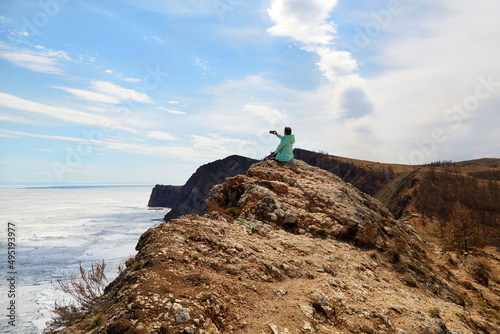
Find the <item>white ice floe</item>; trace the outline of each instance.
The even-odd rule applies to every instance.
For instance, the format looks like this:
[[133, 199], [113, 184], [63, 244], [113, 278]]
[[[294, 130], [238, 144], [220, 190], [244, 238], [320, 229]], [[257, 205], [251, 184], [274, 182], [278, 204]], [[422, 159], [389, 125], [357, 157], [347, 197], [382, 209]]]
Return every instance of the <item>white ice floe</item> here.
[[[7, 317], [8, 289], [6, 281], [7, 271], [3, 270], [0, 277], [0, 316], [2, 320], [0, 327], [0, 333], [41, 333], [50, 317], [55, 300], [69, 299], [52, 283], [72, 272], [77, 274], [80, 262], [87, 269], [93, 263], [104, 259], [106, 266], [106, 275], [110, 281], [116, 277], [119, 264], [136, 253], [135, 246], [141, 234], [149, 228], [159, 224], [168, 210], [148, 210], [147, 205], [152, 186], [136, 187], [110, 187], [30, 188], [3, 186], [0, 190], [0, 220], [4, 225], [1, 230], [0, 249], [5, 255], [7, 248], [7, 222], [15, 223], [16, 243], [16, 256], [15, 269], [17, 282], [16, 289], [16, 324], [15, 328], [4, 321]], [[7, 268], [7, 259], [4, 255], [0, 260], [1, 268]]]

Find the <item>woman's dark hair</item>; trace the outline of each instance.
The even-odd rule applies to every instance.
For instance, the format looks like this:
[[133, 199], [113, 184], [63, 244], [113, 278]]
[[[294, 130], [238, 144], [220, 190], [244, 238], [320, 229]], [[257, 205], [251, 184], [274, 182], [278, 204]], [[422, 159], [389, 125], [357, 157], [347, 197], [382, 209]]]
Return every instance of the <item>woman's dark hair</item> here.
[[285, 127], [284, 131], [285, 135], [291, 135], [292, 131], [290, 127]]

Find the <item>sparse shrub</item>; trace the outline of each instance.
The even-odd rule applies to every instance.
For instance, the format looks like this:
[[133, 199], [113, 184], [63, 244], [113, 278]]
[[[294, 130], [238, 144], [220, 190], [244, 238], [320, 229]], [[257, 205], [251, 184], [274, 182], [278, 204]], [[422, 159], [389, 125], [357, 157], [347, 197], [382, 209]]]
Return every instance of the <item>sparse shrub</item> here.
[[176, 302], [176, 298], [172, 297], [168, 300], [172, 303], [175, 303]]
[[318, 324], [316, 320], [312, 319], [311, 321], [311, 325], [314, 330], [317, 330]]
[[228, 212], [231, 216], [235, 217], [239, 216], [240, 210], [236, 207], [231, 207], [227, 210]]
[[137, 271], [141, 269], [143, 265], [143, 262], [141, 261], [137, 261], [137, 263], [136, 261], [132, 267], [131, 271]]
[[202, 283], [206, 285], [210, 285], [211, 284], [209, 278], [203, 278], [201, 281]]
[[440, 318], [440, 312], [441, 312], [439, 308], [437, 307], [435, 307], [429, 310], [429, 312], [431, 317], [434, 318]]
[[[64, 274], [64, 279], [57, 279], [57, 282], [62, 291], [73, 299], [69, 304], [55, 302], [53, 312], [55, 316], [51, 321], [47, 322], [47, 327], [44, 331], [51, 331], [63, 326], [68, 326], [76, 321], [81, 319], [86, 315], [99, 309], [102, 305], [99, 300], [104, 291], [107, 281], [104, 271], [106, 266], [104, 261], [93, 263], [90, 270], [85, 270], [80, 263], [79, 268], [79, 275], [72, 273], [68, 276]], [[95, 320], [99, 320], [98, 316]]]
[[461, 203], [456, 203], [451, 215], [450, 216], [449, 221], [444, 230], [445, 242], [447, 247], [452, 250], [467, 252], [471, 247], [480, 246], [482, 242], [482, 232], [478, 224], [474, 222], [471, 211]]
[[99, 312], [98, 314], [94, 316], [92, 320], [91, 327], [96, 327], [100, 325], [103, 321], [104, 320], [104, 316], [103, 313]]
[[365, 245], [372, 246], [376, 245], [375, 244], [375, 240], [378, 234], [377, 227], [374, 225], [365, 225], [360, 228], [356, 235], [355, 240]]
[[403, 276], [403, 283], [410, 287], [418, 287], [418, 283], [416, 281], [411, 275], [407, 274]]
[[322, 229], [317, 229], [315, 232], [317, 235], [323, 238], [326, 238], [329, 234], [329, 233], [328, 229], [324, 228], [320, 228]]
[[127, 268], [134, 264], [135, 260], [135, 258], [133, 257], [131, 257], [125, 261], [125, 265]]
[[474, 271], [473, 276], [475, 280], [479, 283], [484, 286], [488, 286], [489, 285], [489, 281], [491, 270], [490, 264], [488, 263], [486, 259], [481, 259], [478, 266]]
[[193, 260], [195, 260], [195, 261], [199, 259], [199, 255], [195, 254], [192, 256]]

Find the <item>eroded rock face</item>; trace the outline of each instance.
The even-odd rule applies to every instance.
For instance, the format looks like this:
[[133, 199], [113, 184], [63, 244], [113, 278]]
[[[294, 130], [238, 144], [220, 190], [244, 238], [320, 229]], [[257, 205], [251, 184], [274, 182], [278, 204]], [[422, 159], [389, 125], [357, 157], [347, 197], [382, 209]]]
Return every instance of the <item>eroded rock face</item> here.
[[361, 243], [379, 247], [387, 247], [390, 237], [387, 232], [393, 219], [392, 215], [383, 205], [333, 174], [307, 164], [299, 159], [286, 163], [281, 163], [274, 161], [266, 161], [255, 164], [245, 174], [226, 179], [225, 183], [212, 187], [208, 201], [209, 208], [219, 207], [237, 213], [240, 219], [282, 227], [293, 232], [308, 232], [318, 236], [345, 239], [353, 239]]

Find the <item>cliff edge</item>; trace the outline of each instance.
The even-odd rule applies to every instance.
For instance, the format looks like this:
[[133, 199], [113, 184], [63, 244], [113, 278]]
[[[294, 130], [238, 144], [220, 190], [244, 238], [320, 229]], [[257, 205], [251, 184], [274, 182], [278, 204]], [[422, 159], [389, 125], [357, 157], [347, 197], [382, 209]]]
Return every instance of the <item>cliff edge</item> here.
[[[498, 283], [485, 287], [475, 282], [460, 266], [462, 258], [456, 257], [442, 258], [433, 245], [428, 245], [409, 223], [396, 220], [382, 204], [332, 174], [298, 160], [287, 163], [265, 161], [254, 164], [245, 175], [237, 175], [212, 188], [207, 202], [208, 212], [205, 216], [192, 215], [182, 216], [150, 229], [142, 235], [136, 247], [138, 254], [126, 262], [127, 267], [107, 288], [100, 300], [100, 310], [66, 329], [61, 333], [185, 333], [189, 334], [256, 333], [288, 334], [295, 333], [496, 333], [500, 330], [496, 313], [500, 305]], [[473, 307], [479, 303], [479, 298], [489, 306]], [[496, 267], [499, 255], [491, 255]], [[451, 258], [457, 266], [448, 266]]]
[[183, 186], [160, 185], [156, 185], [153, 189], [148, 205], [150, 207], [168, 207], [173, 209], [164, 216], [165, 221], [176, 218], [182, 215], [194, 213], [197, 214], [203, 214], [206, 209], [205, 200], [208, 196], [209, 190], [216, 184], [223, 182], [225, 178], [234, 176], [238, 174], [245, 173], [251, 165], [257, 162], [257, 160], [237, 155], [233, 155], [201, 166], [193, 174]]

